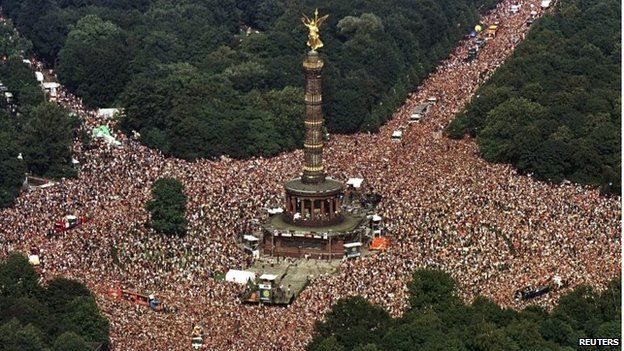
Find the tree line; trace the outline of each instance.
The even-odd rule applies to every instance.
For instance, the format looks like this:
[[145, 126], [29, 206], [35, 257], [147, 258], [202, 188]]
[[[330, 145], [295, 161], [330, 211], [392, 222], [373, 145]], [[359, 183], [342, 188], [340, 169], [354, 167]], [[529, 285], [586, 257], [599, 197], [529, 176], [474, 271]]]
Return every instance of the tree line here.
[[360, 296], [340, 300], [334, 305], [324, 321], [316, 323], [314, 336], [308, 347], [308, 351], [380, 351], [384, 350], [401, 351], [491, 351], [498, 350], [511, 351], [538, 350], [543, 351], [620, 350], [620, 346], [607, 346], [595, 347], [579, 346], [578, 338], [621, 338], [621, 282], [618, 278], [609, 283], [608, 289], [598, 292], [586, 286], [580, 286], [562, 297], [550, 313], [537, 306], [530, 306], [521, 311], [502, 308], [487, 298], [477, 297], [470, 305], [457, 298], [457, 287], [449, 274], [440, 271], [423, 269], [414, 272], [413, 281], [408, 284], [410, 308], [401, 318], [392, 319], [383, 308], [371, 304]]
[[94, 345], [109, 344], [109, 322], [101, 315], [91, 292], [80, 282], [63, 278], [55, 278], [48, 282], [46, 286], [42, 286], [38, 283], [39, 277], [26, 258], [18, 253], [13, 253], [0, 263], [0, 350], [14, 351], [82, 351], [94, 349]]
[[[234, 157], [267, 156], [300, 147], [303, 141], [303, 76], [300, 65], [306, 50], [306, 29], [299, 21], [302, 12], [311, 13], [316, 1], [266, 0], [237, 1], [233, 0], [182, 1], [124, 0], [1, 0], [2, 7], [32, 44], [36, 54], [55, 67], [62, 82], [92, 107], [123, 106], [127, 112], [120, 125], [128, 133], [134, 130], [140, 133], [142, 142], [167, 154], [189, 159], [227, 154]], [[479, 13], [493, 7], [496, 0], [395, 0], [390, 7], [386, 1], [376, 0], [349, 1], [333, 0], [324, 2], [320, 12], [331, 14], [320, 33], [325, 46], [320, 52], [327, 65], [323, 73], [324, 110], [329, 130], [340, 134], [377, 130], [412, 91], [475, 23]]]
[[28, 54], [32, 44], [18, 35], [10, 22], [0, 24], [0, 54], [4, 59], [0, 61], [0, 80], [3, 86], [13, 96], [10, 100], [5, 97], [4, 92], [0, 93], [0, 171], [0, 208], [12, 205], [25, 179], [25, 173], [50, 178], [72, 177], [77, 174], [71, 163], [71, 145], [74, 135], [73, 131], [78, 124], [77, 118], [72, 118], [67, 111], [53, 103], [47, 102], [44, 92], [30, 68], [22, 60], [21, 55]]
[[489, 161], [511, 163], [522, 173], [532, 173], [539, 179], [557, 182], [567, 179], [575, 182], [600, 186], [605, 193], [621, 193], [621, 19], [621, 2], [616, 0], [559, 1], [555, 13], [546, 15], [534, 25], [527, 38], [517, 49], [512, 57], [479, 89], [469, 105], [448, 127], [447, 132], [451, 137], [460, 138], [467, 134], [476, 137], [482, 155]]

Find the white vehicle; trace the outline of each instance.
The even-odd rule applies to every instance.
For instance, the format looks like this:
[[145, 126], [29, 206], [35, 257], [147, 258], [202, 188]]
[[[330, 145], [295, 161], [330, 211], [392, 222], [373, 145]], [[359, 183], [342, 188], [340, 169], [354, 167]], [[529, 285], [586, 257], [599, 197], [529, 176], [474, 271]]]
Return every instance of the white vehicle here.
[[550, 7], [551, 3], [551, 0], [542, 0], [541, 3], [541, 8], [545, 9]]
[[391, 137], [393, 141], [398, 141], [402, 139], [403, 131], [398, 130], [393, 132]]

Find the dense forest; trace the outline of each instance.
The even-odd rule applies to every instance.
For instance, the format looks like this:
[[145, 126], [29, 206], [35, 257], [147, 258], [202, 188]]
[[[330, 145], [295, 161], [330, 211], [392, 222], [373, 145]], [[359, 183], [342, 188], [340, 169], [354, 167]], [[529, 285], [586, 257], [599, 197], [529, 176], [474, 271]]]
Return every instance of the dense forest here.
[[4, 261], [0, 263], [0, 350], [13, 351], [78, 351], [93, 350], [95, 346], [109, 343], [109, 323], [100, 313], [91, 292], [80, 282], [57, 277], [44, 286], [38, 284], [39, 277], [26, 258], [15, 252]]
[[538, 22], [510, 59], [477, 92], [475, 97], [465, 111], [459, 114], [447, 130], [450, 136], [460, 138], [467, 134], [476, 137], [482, 154], [488, 161], [510, 163], [524, 173], [532, 173], [539, 179], [559, 182], [565, 179], [581, 183], [599, 185], [604, 192], [621, 194], [621, 2], [617, 0], [572, 0], [559, 2], [554, 14], [547, 15]]
[[24, 174], [28, 172], [33, 175], [54, 178], [75, 176], [76, 172], [71, 163], [71, 145], [73, 137], [73, 130], [79, 121], [69, 116], [68, 112], [54, 104], [46, 101], [43, 89], [28, 66], [20, 56], [29, 52], [31, 43], [17, 35], [10, 23], [1, 23], [0, 28], [0, 56], [5, 57], [0, 63], [0, 78], [3, 88], [13, 95], [9, 101], [2, 92], [0, 99], [0, 170], [0, 208], [10, 206], [17, 195], [24, 180]]
[[550, 313], [536, 306], [530, 306], [520, 312], [502, 308], [486, 298], [478, 297], [470, 304], [466, 304], [457, 297], [455, 282], [448, 274], [438, 271], [424, 269], [415, 272], [413, 281], [408, 285], [410, 292], [409, 300], [411, 307], [401, 318], [393, 319], [380, 307], [372, 305], [361, 297], [356, 297], [340, 300], [335, 304], [324, 322], [317, 322], [313, 339], [308, 347], [309, 351], [413, 351], [484, 351], [488, 350], [527, 351], [620, 350], [622, 346], [603, 346], [599, 348], [578, 345], [578, 338], [621, 338], [621, 284], [619, 279], [611, 282], [607, 290], [597, 292], [588, 287], [581, 286], [561, 298], [556, 306]]
[[[125, 0], [1, 0], [0, 4], [24, 36], [31, 40], [36, 55], [55, 67], [62, 82], [92, 107], [123, 106], [127, 112], [120, 125], [125, 132], [138, 131], [143, 142], [168, 154], [190, 159], [226, 154], [234, 157], [267, 156], [302, 146], [303, 92], [304, 79], [300, 66], [306, 47], [306, 29], [300, 22], [301, 12], [311, 13], [317, 1], [267, 0], [236, 1], [232, 0], [183, 1]], [[327, 65], [324, 71], [324, 110], [329, 130], [340, 133], [378, 129], [413, 88], [426, 76], [478, 19], [478, 14], [494, 6], [497, 0], [395, 0], [390, 6], [383, 0], [333, 0], [323, 2], [320, 12], [331, 15], [320, 31], [325, 47], [320, 51]]]

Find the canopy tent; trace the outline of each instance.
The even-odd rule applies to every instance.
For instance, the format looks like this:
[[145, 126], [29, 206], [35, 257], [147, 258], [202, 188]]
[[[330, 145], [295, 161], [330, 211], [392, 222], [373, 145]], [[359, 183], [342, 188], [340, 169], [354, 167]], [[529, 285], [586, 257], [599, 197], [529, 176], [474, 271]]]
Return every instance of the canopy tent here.
[[271, 208], [267, 210], [268, 213], [272, 215], [282, 213], [285, 211], [280, 207], [275, 207], [277, 208]]
[[259, 277], [260, 280], [264, 280], [273, 281], [277, 278], [277, 275], [269, 274], [265, 274], [267, 273], [263, 274]]
[[258, 241], [260, 240], [256, 237], [252, 235], [245, 234], [243, 237], [244, 240], [249, 241]]
[[375, 213], [372, 217], [372, 221], [378, 222], [382, 220], [382, 217], [376, 214]]
[[95, 137], [102, 137], [106, 135], [109, 136], [111, 136], [110, 131], [108, 127], [104, 125], [102, 125], [92, 129], [92, 136]]
[[57, 93], [57, 90], [60, 86], [60, 84], [55, 82], [43, 82], [42, 85], [45, 90], [49, 92], [50, 96], [55, 97], [56, 97]]
[[114, 115], [119, 113], [121, 112], [120, 109], [116, 108], [101, 108], [97, 110], [97, 115], [101, 117], [110, 118], [114, 117]]
[[110, 145], [117, 146], [115, 147], [119, 147], [121, 146], [121, 142], [117, 141], [112, 135], [111, 137], [110, 131], [108, 127], [104, 125], [102, 125], [92, 129], [92, 137], [97, 138], [102, 138]]
[[44, 81], [44, 77], [42, 73], [42, 72], [37, 71], [36, 73], [35, 71], [35, 76], [38, 82], [42, 83]]
[[256, 277], [255, 273], [248, 271], [236, 270], [230, 269], [226, 274], [225, 279], [226, 281], [241, 284], [246, 284], [250, 279], [255, 282]]
[[360, 188], [364, 180], [363, 178], [349, 178], [346, 184], [354, 187], [355, 188]]
[[372, 250], [378, 250], [383, 251], [387, 249], [388, 245], [388, 239], [385, 237], [376, 237], [378, 238], [374, 238], [370, 246], [371, 251]]
[[352, 242], [354, 243], [349, 243], [342, 245], [346, 248], [358, 247], [362, 246], [362, 243], [360, 242]]
[[40, 264], [40, 260], [38, 255], [29, 255], [28, 257], [30, 265], [38, 265]]

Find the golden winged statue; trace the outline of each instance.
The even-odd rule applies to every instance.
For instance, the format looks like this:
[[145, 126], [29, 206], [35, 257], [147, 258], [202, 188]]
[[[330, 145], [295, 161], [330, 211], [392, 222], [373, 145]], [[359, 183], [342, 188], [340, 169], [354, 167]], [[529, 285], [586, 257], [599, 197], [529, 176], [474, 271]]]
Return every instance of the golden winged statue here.
[[308, 18], [304, 13], [301, 19], [303, 23], [309, 30], [309, 34], [307, 44], [314, 52], [319, 48], [323, 47], [323, 43], [320, 39], [319, 32], [319, 28], [322, 23], [326, 20], [329, 15], [325, 15], [319, 18], [318, 15], [318, 9], [316, 9], [314, 13], [314, 18], [312, 19]]

